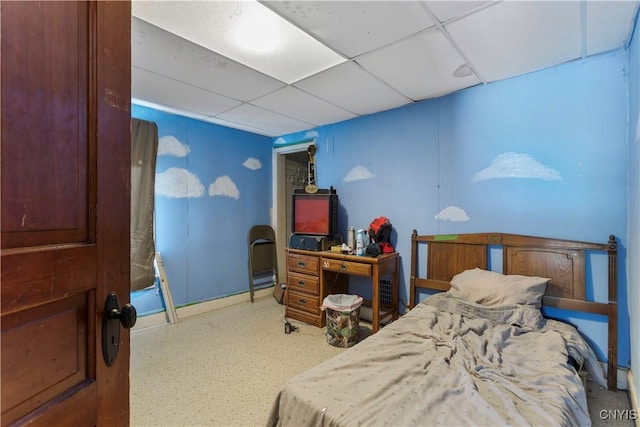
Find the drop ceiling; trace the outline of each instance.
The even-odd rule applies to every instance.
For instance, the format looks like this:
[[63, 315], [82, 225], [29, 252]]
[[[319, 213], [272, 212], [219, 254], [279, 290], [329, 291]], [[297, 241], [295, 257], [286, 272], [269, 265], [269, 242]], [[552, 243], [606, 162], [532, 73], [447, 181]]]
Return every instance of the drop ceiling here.
[[[132, 5], [132, 102], [165, 111], [263, 135], [275, 137], [350, 119], [445, 95], [472, 86], [509, 78], [589, 56], [625, 47], [632, 36], [639, 1], [263, 1], [134, 1]], [[270, 22], [273, 17], [277, 28], [257, 28]]]

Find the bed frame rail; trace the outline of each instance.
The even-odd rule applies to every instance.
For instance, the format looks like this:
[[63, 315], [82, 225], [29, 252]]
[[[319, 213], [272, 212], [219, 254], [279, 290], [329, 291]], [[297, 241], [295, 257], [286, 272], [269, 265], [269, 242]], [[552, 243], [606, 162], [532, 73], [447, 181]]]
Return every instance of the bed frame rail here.
[[[418, 235], [417, 231], [413, 229], [412, 238], [410, 288], [409, 307], [414, 308], [417, 289], [422, 288], [440, 291], [448, 291], [453, 276], [467, 269], [479, 268], [488, 269], [488, 255], [490, 247], [501, 247], [503, 256], [503, 273], [545, 277], [551, 278], [543, 300], [544, 306], [603, 315], [608, 318], [608, 358], [607, 381], [609, 389], [616, 389], [617, 383], [617, 243], [614, 235], [610, 235], [608, 242], [603, 244], [499, 233], [483, 233], [448, 235]], [[586, 300], [585, 254], [589, 252], [608, 252], [608, 301], [604, 303]], [[426, 246], [426, 270], [420, 270], [421, 262], [418, 258], [418, 251], [422, 245]]]

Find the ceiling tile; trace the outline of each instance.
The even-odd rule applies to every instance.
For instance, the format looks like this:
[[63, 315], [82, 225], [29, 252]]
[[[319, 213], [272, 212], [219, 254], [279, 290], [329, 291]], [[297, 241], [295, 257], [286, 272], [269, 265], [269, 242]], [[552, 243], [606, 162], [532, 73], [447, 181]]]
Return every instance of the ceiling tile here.
[[206, 120], [209, 116], [202, 114], [195, 113], [191, 111], [181, 109], [172, 107], [165, 105], [160, 104], [133, 97], [131, 103], [145, 107], [146, 107], [165, 112], [171, 114], [178, 115], [195, 119], [200, 120]]
[[474, 67], [487, 82], [511, 77], [556, 65], [563, 62], [581, 57], [581, 22], [580, 1], [535, 1], [531, 2], [515, 1], [500, 3], [447, 25], [446, 29]]
[[248, 104], [243, 104], [216, 117], [226, 120], [230, 123], [248, 124], [257, 129], [264, 129], [276, 135], [283, 135], [313, 128], [313, 124], [304, 122]]
[[251, 102], [251, 104], [291, 117], [316, 125], [319, 125], [341, 121], [357, 117], [354, 113], [345, 110], [329, 103], [312, 95], [306, 93], [294, 87], [289, 86], [257, 99]]
[[132, 18], [132, 65], [142, 69], [152, 70], [157, 74], [161, 74], [176, 80], [182, 81], [238, 100], [247, 101], [263, 95], [285, 85], [281, 82], [168, 32], [137, 18]]
[[322, 73], [314, 75], [295, 84], [295, 86], [309, 93], [326, 100], [347, 110], [362, 115], [369, 114], [398, 107], [412, 102], [410, 99], [400, 94], [365, 71], [359, 66], [351, 62], [346, 62]]
[[343, 62], [344, 58], [264, 6], [256, 1], [244, 0], [227, 0], [225, 1], [134, 1], [132, 5], [132, 15], [160, 27], [183, 38], [287, 83], [293, 82]]
[[250, 124], [244, 123], [233, 122], [216, 117], [206, 117], [201, 120], [208, 122], [213, 123], [217, 125], [240, 130], [266, 136], [275, 137], [282, 135], [282, 133], [280, 132], [255, 127]]
[[635, 16], [638, 6], [638, 2], [634, 1], [587, 1], [586, 6], [587, 16], [586, 20], [587, 30], [587, 38], [586, 42], [587, 54], [590, 55], [611, 50], [616, 49], [624, 45], [629, 39], [633, 30], [633, 21], [628, 20], [630, 16]]
[[204, 115], [214, 115], [239, 105], [239, 101], [216, 94], [167, 77], [134, 67], [132, 67], [131, 85], [132, 89], [132, 97], [151, 102]]
[[434, 29], [404, 40], [393, 45], [361, 56], [357, 60], [364, 68], [381, 79], [406, 96], [414, 100], [419, 100], [437, 96], [477, 84], [480, 80], [474, 75], [461, 78], [453, 77], [453, 73], [459, 66], [465, 64], [464, 60], [443, 35], [440, 31]]
[[470, 13], [474, 10], [481, 8], [490, 3], [496, 3], [491, 1], [479, 1], [475, 0], [467, 1], [452, 1], [424, 1], [425, 5], [432, 11], [440, 22], [444, 22], [453, 18], [463, 16]]
[[266, 5], [330, 46], [350, 58], [399, 40], [434, 25], [433, 21], [418, 1], [265, 1]]
[[[253, 15], [245, 6], [254, 1], [159, 1], [133, 0], [132, 5], [132, 96], [141, 103], [165, 111], [269, 136], [278, 136], [361, 115], [374, 113], [423, 99], [444, 95], [479, 83], [507, 78], [557, 65], [587, 55], [624, 47], [633, 32], [640, 1], [429, 1], [271, 1], [256, 6], [269, 9], [308, 34], [321, 38], [320, 43], [342, 52], [336, 65], [310, 72], [306, 77], [292, 82], [293, 86], [240, 63], [231, 53], [208, 46], [211, 40], [233, 39], [233, 24], [243, 15]], [[304, 66], [306, 48], [265, 56], [266, 62], [290, 69], [285, 61], [302, 59]], [[190, 41], [177, 35], [176, 24], [184, 31], [206, 36], [207, 40]], [[452, 73], [467, 62], [476, 73], [466, 77], [454, 78]], [[265, 32], [259, 32], [256, 43], [267, 39]], [[138, 18], [143, 14], [149, 22]]]

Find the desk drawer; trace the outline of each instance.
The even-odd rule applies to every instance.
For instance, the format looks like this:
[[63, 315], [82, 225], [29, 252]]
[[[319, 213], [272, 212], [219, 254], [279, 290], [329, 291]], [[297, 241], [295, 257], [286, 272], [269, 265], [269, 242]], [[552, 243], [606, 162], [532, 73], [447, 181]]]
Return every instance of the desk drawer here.
[[372, 272], [372, 268], [371, 264], [359, 263], [347, 261], [326, 258], [322, 258], [322, 268], [326, 270], [344, 273], [349, 274], [365, 276], [371, 276]]
[[310, 313], [317, 314], [319, 311], [319, 301], [318, 297], [313, 295], [291, 291], [290, 288], [287, 292], [287, 305], [290, 307], [306, 311]]
[[287, 264], [288, 270], [295, 271], [315, 275], [319, 274], [319, 256], [308, 256], [297, 254], [289, 254], [287, 258]]
[[310, 293], [315, 295], [319, 295], [319, 278], [316, 276], [311, 276], [303, 274], [294, 273], [289, 271], [287, 285], [289, 289], [296, 291], [300, 291]]

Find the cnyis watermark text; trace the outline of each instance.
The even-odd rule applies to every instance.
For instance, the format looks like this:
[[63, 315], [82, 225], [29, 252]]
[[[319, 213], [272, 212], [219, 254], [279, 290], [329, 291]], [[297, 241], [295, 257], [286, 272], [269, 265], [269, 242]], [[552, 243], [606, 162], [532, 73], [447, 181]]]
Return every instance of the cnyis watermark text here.
[[638, 411], [634, 409], [603, 409], [599, 411], [599, 416], [601, 420], [639, 420]]

